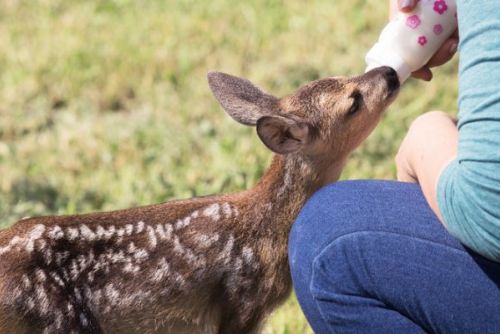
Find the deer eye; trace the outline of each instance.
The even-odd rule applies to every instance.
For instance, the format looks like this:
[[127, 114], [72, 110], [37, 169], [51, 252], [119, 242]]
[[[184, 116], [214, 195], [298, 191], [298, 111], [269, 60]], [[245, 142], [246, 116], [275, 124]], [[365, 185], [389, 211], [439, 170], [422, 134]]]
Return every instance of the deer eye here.
[[349, 109], [347, 114], [350, 116], [356, 114], [360, 109], [360, 108], [362, 101], [362, 95], [358, 92], [356, 91], [351, 95], [352, 103], [350, 108]]

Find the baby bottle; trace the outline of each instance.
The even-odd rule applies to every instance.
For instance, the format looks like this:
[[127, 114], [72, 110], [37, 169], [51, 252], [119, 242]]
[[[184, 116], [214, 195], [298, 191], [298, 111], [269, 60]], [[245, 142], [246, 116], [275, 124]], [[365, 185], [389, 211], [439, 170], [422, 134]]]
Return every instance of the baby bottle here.
[[414, 72], [426, 64], [439, 48], [453, 33], [457, 29], [456, 0], [419, 0], [413, 11], [409, 13], [399, 13], [383, 30], [378, 41], [366, 55], [367, 71], [380, 66], [389, 66], [397, 71], [401, 84]]

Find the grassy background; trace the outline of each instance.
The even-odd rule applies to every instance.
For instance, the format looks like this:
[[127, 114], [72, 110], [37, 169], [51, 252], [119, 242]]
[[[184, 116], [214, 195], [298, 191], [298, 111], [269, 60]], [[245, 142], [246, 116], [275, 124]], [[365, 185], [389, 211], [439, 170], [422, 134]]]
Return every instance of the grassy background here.
[[[264, 171], [271, 155], [259, 142], [252, 129], [238, 125], [228, 118], [210, 94], [205, 77], [208, 70], [215, 69], [246, 77], [279, 97], [310, 80], [333, 75], [350, 75], [362, 72], [364, 54], [375, 40], [386, 19], [387, 5], [377, 0], [300, 1], [296, 0], [232, 0], [195, 1], [191, 0], [36, 0], [1, 0], [0, 5], [0, 227], [6, 227], [24, 216], [75, 213], [122, 208], [196, 195], [236, 191], [252, 186]], [[455, 110], [457, 93], [456, 63], [452, 62], [436, 71], [436, 79], [429, 83], [409, 81], [375, 132], [353, 156], [342, 178], [395, 178], [393, 158], [409, 124], [418, 114], [432, 109]], [[275, 313], [265, 327], [264, 333], [304, 333], [310, 331], [293, 296], [289, 302]]]

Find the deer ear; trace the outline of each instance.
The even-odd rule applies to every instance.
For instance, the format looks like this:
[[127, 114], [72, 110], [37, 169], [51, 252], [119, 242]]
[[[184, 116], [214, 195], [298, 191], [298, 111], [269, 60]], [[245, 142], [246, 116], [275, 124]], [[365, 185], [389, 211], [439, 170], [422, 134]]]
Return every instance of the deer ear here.
[[305, 146], [310, 140], [310, 127], [307, 123], [283, 116], [264, 116], [257, 121], [257, 131], [258, 135], [264, 144], [272, 151], [279, 154], [286, 154], [296, 152]]
[[258, 119], [266, 115], [270, 114], [275, 107], [278, 101], [276, 97], [266, 94], [250, 82], [250, 81], [223, 73], [219, 72], [209, 72], [207, 76], [209, 85], [215, 97], [228, 114], [234, 119], [240, 123], [247, 125], [256, 125]]

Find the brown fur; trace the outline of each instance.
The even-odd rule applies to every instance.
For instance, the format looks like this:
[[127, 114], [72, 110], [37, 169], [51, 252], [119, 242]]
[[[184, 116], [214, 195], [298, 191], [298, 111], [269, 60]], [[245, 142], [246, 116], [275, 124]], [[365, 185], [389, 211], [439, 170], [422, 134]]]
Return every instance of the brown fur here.
[[[21, 220], [8, 229], [0, 231], [0, 333], [257, 333], [265, 317], [289, 296], [291, 284], [287, 255], [287, 238], [292, 223], [306, 199], [318, 188], [337, 179], [349, 154], [375, 127], [383, 111], [392, 100], [399, 85], [394, 73], [385, 67], [356, 78], [329, 78], [313, 82], [301, 88], [294, 94], [281, 99], [265, 94], [246, 80], [219, 73], [209, 74], [210, 85], [220, 103], [234, 119], [248, 125], [256, 125], [259, 136], [270, 149], [281, 154], [276, 155], [268, 171], [254, 188], [237, 194], [197, 198], [117, 211], [69, 216], [53, 216]], [[357, 112], [353, 115], [354, 95], [363, 98]]]

